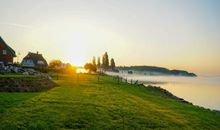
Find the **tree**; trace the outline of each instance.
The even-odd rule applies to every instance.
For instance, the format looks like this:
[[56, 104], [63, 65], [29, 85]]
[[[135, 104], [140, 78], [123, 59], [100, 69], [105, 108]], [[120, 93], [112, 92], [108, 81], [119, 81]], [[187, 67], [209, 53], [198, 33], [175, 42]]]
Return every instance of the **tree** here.
[[67, 70], [72, 69], [72, 66], [69, 62], [68, 64], [67, 62], [66, 67]]
[[66, 67], [64, 71], [67, 73], [76, 73], [76, 68], [74, 68], [69, 62], [68, 64], [67, 62]]
[[96, 68], [96, 59], [94, 55], [93, 58], [92, 63]]
[[57, 68], [61, 67], [62, 63], [60, 60], [53, 60], [49, 63], [49, 67], [52, 68]]
[[105, 52], [103, 56], [102, 61], [103, 62], [102, 65], [103, 68], [108, 68], [109, 66], [109, 61], [107, 52]]
[[115, 67], [115, 62], [113, 58], [111, 58], [111, 62], [110, 66], [113, 70]]
[[100, 68], [101, 66], [100, 57], [98, 57], [97, 62], [97, 68]]
[[102, 58], [102, 62], [101, 67], [104, 68], [105, 66], [105, 58], [103, 54]]
[[90, 73], [92, 72], [96, 72], [97, 69], [96, 68], [92, 63], [86, 63], [84, 66], [84, 67], [87, 71], [88, 69]]

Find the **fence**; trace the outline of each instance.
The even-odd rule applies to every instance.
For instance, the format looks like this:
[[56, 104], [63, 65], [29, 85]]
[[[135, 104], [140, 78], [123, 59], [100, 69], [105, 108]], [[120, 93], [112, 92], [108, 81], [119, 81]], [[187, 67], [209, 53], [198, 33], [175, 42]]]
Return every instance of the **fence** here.
[[118, 76], [112, 76], [114, 81], [115, 79], [119, 85], [121, 83], [126, 83], [138, 85], [140, 84], [138, 80], [136, 80], [130, 79], [130, 80], [126, 78], [121, 77], [117, 75]]

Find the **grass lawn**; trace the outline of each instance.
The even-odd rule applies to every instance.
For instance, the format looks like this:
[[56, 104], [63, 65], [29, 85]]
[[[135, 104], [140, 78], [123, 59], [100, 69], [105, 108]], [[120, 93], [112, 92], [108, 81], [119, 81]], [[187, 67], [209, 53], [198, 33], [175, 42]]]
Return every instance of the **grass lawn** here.
[[96, 75], [79, 75], [79, 79], [77, 76], [65, 76], [59, 77], [59, 80], [55, 80], [60, 86], [52, 89], [46, 92], [36, 93], [0, 93], [0, 129], [49, 129], [124, 129], [200, 129], [220, 129], [220, 115], [214, 113], [209, 110], [178, 102], [165, 96], [160, 90], [152, 88], [147, 88], [123, 83], [117, 84], [117, 81], [113, 80], [112, 77], [106, 76], [101, 76], [99, 83]]
[[25, 77], [30, 78], [28, 77], [33, 78], [39, 76], [37, 75], [30, 75], [16, 74], [3, 74], [5, 75], [1, 74], [0, 73], [0, 78], [20, 78], [24, 77], [27, 78]]

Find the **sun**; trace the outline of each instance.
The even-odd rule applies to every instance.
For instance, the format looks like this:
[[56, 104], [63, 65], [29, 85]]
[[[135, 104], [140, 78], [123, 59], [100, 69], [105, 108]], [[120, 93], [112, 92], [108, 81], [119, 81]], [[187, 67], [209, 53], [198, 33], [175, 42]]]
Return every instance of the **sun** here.
[[77, 68], [76, 72], [79, 73], [88, 73], [88, 71], [83, 68]]
[[88, 54], [88, 43], [90, 43], [86, 40], [88, 40], [88, 36], [84, 33], [81, 31], [77, 31], [79, 32], [73, 32], [69, 33], [69, 37], [68, 35], [63, 36], [65, 40], [65, 46], [63, 47], [62, 48], [64, 56], [66, 61], [70, 63], [74, 66], [84, 66], [84, 65], [86, 61], [86, 57], [85, 59], [87, 52]]
[[70, 63], [75, 66], [84, 66], [85, 62], [84, 58], [80, 56], [72, 56], [70, 59]]
[[86, 61], [85, 57], [85, 53], [86, 53], [84, 48], [80, 46], [76, 45], [78, 46], [70, 45], [69, 48], [66, 49], [65, 56], [66, 61], [67, 61], [73, 65], [76, 66], [84, 66], [84, 65]]

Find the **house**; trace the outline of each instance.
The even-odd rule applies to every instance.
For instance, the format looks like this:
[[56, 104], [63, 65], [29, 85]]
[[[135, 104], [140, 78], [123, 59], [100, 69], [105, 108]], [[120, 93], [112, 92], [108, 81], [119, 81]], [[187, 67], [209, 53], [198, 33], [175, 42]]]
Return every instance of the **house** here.
[[0, 64], [9, 65], [11, 65], [13, 62], [13, 58], [16, 57], [16, 53], [15, 52], [11, 47], [7, 45], [5, 41], [0, 37]]
[[47, 67], [48, 65], [47, 61], [43, 58], [42, 54], [37, 53], [39, 52], [35, 53], [29, 52], [23, 59], [21, 63], [22, 66], [27, 67]]

